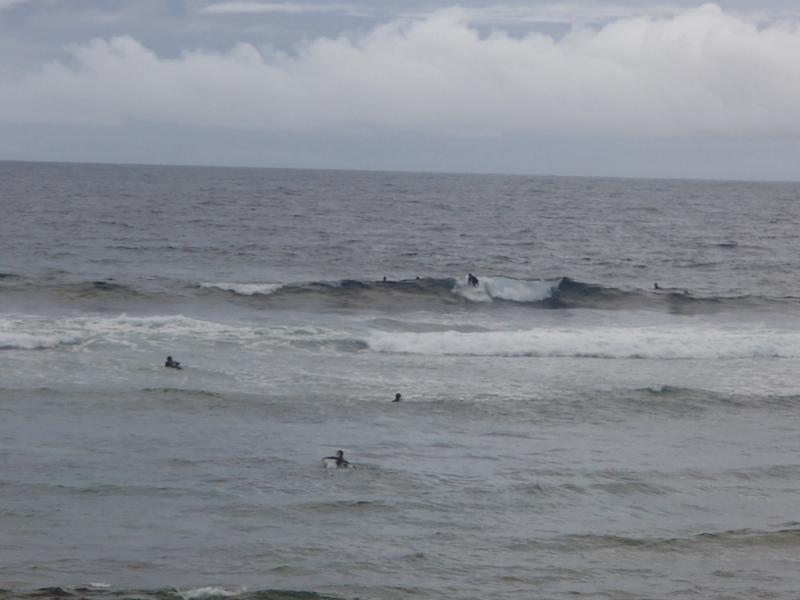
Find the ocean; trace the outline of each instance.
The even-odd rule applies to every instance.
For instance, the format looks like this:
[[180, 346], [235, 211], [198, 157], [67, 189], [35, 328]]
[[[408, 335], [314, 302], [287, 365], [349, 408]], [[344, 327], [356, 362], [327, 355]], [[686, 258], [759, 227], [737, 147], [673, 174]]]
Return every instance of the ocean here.
[[[550, 599], [791, 598], [800, 590], [800, 256], [800, 184], [0, 162], [0, 600], [44, 598], [194, 600], [210, 598], [269, 600]], [[341, 449], [356, 469], [324, 469], [321, 460]], [[182, 370], [164, 368], [167, 355], [181, 362]]]

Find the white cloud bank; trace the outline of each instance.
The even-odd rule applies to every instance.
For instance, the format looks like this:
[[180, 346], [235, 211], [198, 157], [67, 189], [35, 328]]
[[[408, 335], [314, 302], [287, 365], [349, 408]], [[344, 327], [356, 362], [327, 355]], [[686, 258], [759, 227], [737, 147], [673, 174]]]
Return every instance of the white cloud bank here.
[[241, 44], [225, 53], [187, 51], [177, 58], [162, 58], [131, 37], [117, 37], [71, 48], [71, 61], [46, 64], [38, 71], [0, 80], [0, 121], [78, 124], [162, 123], [271, 131], [355, 131], [372, 134], [394, 130], [421, 131], [447, 135], [488, 136], [508, 134], [632, 135], [661, 136], [708, 134], [798, 136], [800, 130], [800, 29], [795, 21], [784, 20], [758, 24], [709, 4], [664, 18], [622, 18], [597, 29], [579, 28], [558, 40], [540, 33], [516, 38], [500, 31], [481, 35], [458, 9], [440, 11], [419, 20], [391, 22], [358, 38], [316, 39], [290, 54], [261, 52], [252, 44]]

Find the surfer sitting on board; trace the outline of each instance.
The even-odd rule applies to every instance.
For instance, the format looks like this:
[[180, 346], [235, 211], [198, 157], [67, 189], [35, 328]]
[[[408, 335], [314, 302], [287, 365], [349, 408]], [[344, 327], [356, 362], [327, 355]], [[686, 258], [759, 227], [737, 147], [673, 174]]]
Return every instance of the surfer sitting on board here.
[[468, 273], [468, 277], [467, 278], [468, 284], [474, 287], [478, 287], [479, 283], [479, 281], [477, 277], [470, 273]]
[[179, 362], [174, 360], [171, 356], [168, 356], [167, 358], [164, 366], [168, 368], [180, 369], [183, 367], [181, 367]]

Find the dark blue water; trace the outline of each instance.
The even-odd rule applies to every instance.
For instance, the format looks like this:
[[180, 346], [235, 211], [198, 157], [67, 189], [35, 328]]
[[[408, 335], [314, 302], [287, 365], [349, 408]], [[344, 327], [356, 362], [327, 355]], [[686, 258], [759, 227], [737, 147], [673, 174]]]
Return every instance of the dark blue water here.
[[[798, 588], [797, 431], [800, 424], [800, 279], [796, 276], [800, 185], [780, 184], [18, 163], [0, 163], [0, 583], [5, 597], [302, 598], [559, 598], [788, 597]], [[357, 469], [324, 469], [319, 461], [341, 448]], [[162, 367], [167, 354], [181, 361], [182, 371]], [[467, 272], [478, 276], [479, 286], [467, 285]]]

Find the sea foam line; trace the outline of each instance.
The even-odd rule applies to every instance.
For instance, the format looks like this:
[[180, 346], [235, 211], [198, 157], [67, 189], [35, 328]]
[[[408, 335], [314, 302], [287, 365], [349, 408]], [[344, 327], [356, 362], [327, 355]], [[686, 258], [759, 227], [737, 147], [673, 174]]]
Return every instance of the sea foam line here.
[[732, 330], [710, 327], [672, 327], [660, 326], [639, 328], [623, 327], [596, 327], [584, 329], [565, 329], [547, 328], [513, 331], [473, 332], [446, 331], [442, 332], [409, 333], [371, 332], [366, 341], [367, 348], [376, 352], [424, 355], [519, 356], [542, 357], [569, 357], [677, 359], [800, 358], [800, 332], [755, 329], [747, 330]]
[[254, 348], [264, 345], [286, 345], [298, 343], [337, 343], [352, 341], [351, 334], [330, 329], [310, 326], [282, 326], [256, 327], [243, 323], [227, 323], [197, 319], [180, 315], [137, 317], [122, 314], [115, 317], [76, 317], [58, 318], [35, 315], [15, 315], [11, 317], [0, 317], [0, 349], [11, 350], [32, 350], [105, 342], [127, 345], [144, 341], [159, 341], [186, 338], [208, 341], [225, 341], [249, 345]]

